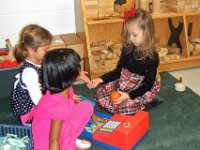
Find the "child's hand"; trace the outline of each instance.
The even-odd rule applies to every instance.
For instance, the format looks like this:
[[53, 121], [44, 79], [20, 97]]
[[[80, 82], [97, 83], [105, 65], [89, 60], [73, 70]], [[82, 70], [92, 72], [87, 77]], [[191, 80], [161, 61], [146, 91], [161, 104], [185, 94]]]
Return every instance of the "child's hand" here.
[[103, 118], [101, 118], [95, 114], [93, 114], [92, 117], [93, 121], [97, 128], [98, 126], [98, 122], [103, 122], [104, 124], [107, 120]]
[[119, 98], [114, 101], [113, 100], [113, 104], [120, 104], [125, 101], [129, 99], [130, 98], [128, 94], [120, 91], [118, 91], [121, 95]]
[[77, 95], [74, 95], [74, 99], [75, 103], [78, 103], [83, 100]]
[[81, 70], [80, 75], [81, 80], [82, 80], [87, 84], [91, 82], [91, 80], [85, 75], [89, 73], [86, 71], [82, 71]]
[[100, 78], [95, 78], [97, 79], [93, 79], [89, 84], [88, 82], [87, 86], [89, 89], [97, 87], [100, 83], [103, 83], [103, 80]]

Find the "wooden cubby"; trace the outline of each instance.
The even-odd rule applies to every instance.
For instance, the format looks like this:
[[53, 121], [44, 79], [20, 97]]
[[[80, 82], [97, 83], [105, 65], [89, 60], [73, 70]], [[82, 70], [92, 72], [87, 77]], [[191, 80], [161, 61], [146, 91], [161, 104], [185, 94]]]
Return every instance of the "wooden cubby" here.
[[[200, 38], [200, 12], [189, 12], [185, 13], [165, 13], [157, 15], [152, 15], [153, 20], [154, 20], [157, 44], [163, 46], [167, 46], [169, 38], [171, 34], [170, 28], [169, 27], [168, 20], [170, 17], [175, 28], [179, 23], [179, 22], [183, 23], [183, 27], [180, 34], [179, 38], [182, 48], [182, 52], [179, 59], [173, 60], [161, 61], [159, 67], [159, 71], [166, 71], [186, 68], [200, 66], [200, 55], [193, 56], [189, 50], [188, 46], [189, 44], [189, 38]], [[88, 60], [88, 70], [90, 74], [91, 78], [95, 78], [113, 69], [117, 64], [113, 64], [102, 66], [97, 68], [93, 67], [91, 47], [91, 43], [93, 42], [105, 40], [111, 40], [115, 44], [121, 43], [121, 38], [123, 27], [123, 19], [119, 17], [107, 17], [102, 19], [100, 18], [90, 18], [85, 15], [85, 3], [84, 5], [85, 0], [81, 0], [81, 6], [80, 4], [80, 0], [75, 0], [76, 28], [77, 34], [82, 40], [86, 42], [87, 47], [87, 51], [86, 60]], [[189, 23], [192, 23], [192, 32], [190, 37], [188, 37], [188, 29]]]
[[[159, 67], [159, 71], [165, 71], [181, 69], [192, 67], [200, 66], [200, 54], [196, 55], [191, 55], [191, 53], [189, 49], [189, 45], [190, 39], [200, 38], [200, 12], [187, 12], [183, 13], [169, 13], [157, 15], [152, 15], [154, 21], [155, 27], [155, 35], [158, 40], [157, 41], [160, 45], [164, 45], [167, 44], [171, 33], [168, 23], [168, 18], [171, 18], [174, 26], [176, 27], [180, 21], [181, 22], [183, 23], [183, 29], [181, 32], [180, 37], [179, 37], [182, 48], [182, 52], [179, 59], [175, 60], [161, 61]], [[189, 23], [192, 23], [192, 32], [190, 38], [188, 35], [188, 31]]]

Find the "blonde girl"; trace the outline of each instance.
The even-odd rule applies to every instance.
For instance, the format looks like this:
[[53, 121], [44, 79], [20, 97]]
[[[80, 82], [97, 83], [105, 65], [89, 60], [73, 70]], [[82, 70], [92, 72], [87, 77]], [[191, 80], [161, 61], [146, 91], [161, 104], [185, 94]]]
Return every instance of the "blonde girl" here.
[[[150, 103], [160, 90], [160, 81], [156, 79], [158, 64], [159, 66], [159, 57], [155, 47], [154, 32], [154, 26], [152, 18], [150, 14], [144, 10], [141, 9], [135, 10], [134, 9], [127, 12], [124, 17], [125, 21], [124, 27], [123, 46], [122, 52], [118, 63], [115, 69], [111, 71], [96, 79], [92, 80], [92, 83], [87, 87], [93, 88], [101, 83], [104, 85], [97, 89], [94, 98], [94, 100], [98, 102], [99, 106], [113, 114], [117, 113], [126, 114], [135, 114], [137, 111], [145, 109], [148, 103]], [[118, 91], [121, 95], [117, 100], [113, 102], [110, 100], [110, 96], [113, 91]]]

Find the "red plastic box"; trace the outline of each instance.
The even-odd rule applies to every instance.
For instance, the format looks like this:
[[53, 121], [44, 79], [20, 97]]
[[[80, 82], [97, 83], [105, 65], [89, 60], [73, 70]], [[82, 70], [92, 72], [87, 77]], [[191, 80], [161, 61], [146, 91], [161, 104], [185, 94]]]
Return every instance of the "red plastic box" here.
[[109, 121], [114, 122], [120, 124], [114, 129], [108, 129], [108, 123], [106, 127], [106, 123], [100, 128], [92, 134], [93, 140], [96, 141], [96, 144], [100, 143], [101, 145], [101, 142], [104, 146], [107, 145], [108, 147], [111, 146], [111, 150], [113, 146], [114, 148], [112, 149], [118, 149], [129, 150], [135, 146], [144, 136], [148, 131], [149, 129], [149, 117], [148, 112], [142, 111], [140, 111], [133, 116], [117, 114], [112, 117], [111, 117]]

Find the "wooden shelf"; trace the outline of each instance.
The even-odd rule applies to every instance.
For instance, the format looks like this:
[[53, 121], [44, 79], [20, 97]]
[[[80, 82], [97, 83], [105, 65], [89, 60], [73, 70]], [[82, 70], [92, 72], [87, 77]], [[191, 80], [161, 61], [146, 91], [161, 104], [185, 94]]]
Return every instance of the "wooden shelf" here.
[[159, 14], [151, 14], [153, 19], [159, 19], [168, 18], [179, 17], [183, 17], [183, 15], [179, 13], [161, 13]]
[[116, 23], [120, 23], [121, 22], [122, 24], [123, 20], [123, 19], [119, 17], [106, 17], [104, 18], [88, 18], [87, 21], [87, 25], [91, 25], [104, 24]]
[[[159, 67], [159, 71], [164, 71], [180, 69], [192, 67], [200, 66], [200, 55], [190, 56], [190, 52], [188, 46], [189, 41], [188, 32], [188, 27], [192, 22], [192, 32], [190, 38], [200, 38], [200, 12], [192, 12], [178, 13], [166, 12], [168, 13], [151, 14], [154, 21], [155, 27], [155, 34], [158, 45], [164, 46], [168, 46], [168, 41], [172, 33], [171, 33], [169, 25], [169, 18], [172, 19], [173, 25], [175, 29], [179, 23], [183, 23], [183, 28], [180, 33], [179, 38], [182, 49], [181, 58], [176, 60], [161, 61]], [[92, 58], [92, 53], [90, 49], [91, 43], [98, 41], [105, 40], [110, 40], [114, 43], [120, 43], [122, 40], [121, 36], [123, 29], [123, 22], [124, 22], [123, 18], [112, 16], [104, 18], [88, 18], [85, 13], [85, 0], [79, 0], [75, 0], [75, 8], [76, 6], [75, 14], [79, 9], [79, 14], [75, 15], [83, 17], [75, 20], [78, 22], [81, 20], [84, 21], [80, 23], [76, 23], [77, 25], [76, 31], [84, 33], [85, 37], [82, 41], [85, 41], [87, 46], [87, 54], [88, 58], [89, 70], [91, 78], [95, 78], [113, 69], [114, 69], [115, 65], [99, 67], [94, 68]], [[81, 7], [77, 8], [78, 3], [80, 7], [80, 1], [82, 2]], [[83, 27], [80, 28], [81, 23]]]

